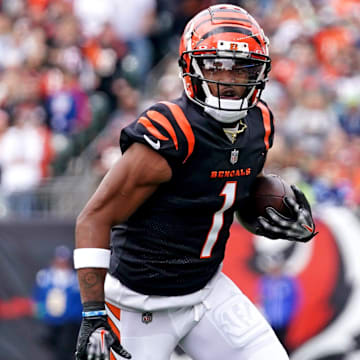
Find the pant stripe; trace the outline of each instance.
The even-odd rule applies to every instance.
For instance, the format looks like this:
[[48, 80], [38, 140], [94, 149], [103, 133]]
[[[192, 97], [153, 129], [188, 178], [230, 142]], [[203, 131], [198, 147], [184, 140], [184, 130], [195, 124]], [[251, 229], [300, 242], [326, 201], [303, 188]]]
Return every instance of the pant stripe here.
[[120, 332], [119, 330], [111, 319], [112, 318], [108, 317], [108, 322], [111, 328], [118, 338], [120, 341]]
[[119, 320], [120, 320], [120, 315], [121, 311], [120, 308], [117, 307], [113, 305], [108, 302], [106, 302], [106, 304], [108, 308], [115, 317]]
[[108, 311], [108, 315], [107, 319], [110, 326], [112, 330], [118, 338], [120, 342], [120, 331], [118, 327], [115, 323], [116, 322], [120, 325], [119, 323], [120, 319], [121, 309], [107, 302], [106, 301], [106, 306]]

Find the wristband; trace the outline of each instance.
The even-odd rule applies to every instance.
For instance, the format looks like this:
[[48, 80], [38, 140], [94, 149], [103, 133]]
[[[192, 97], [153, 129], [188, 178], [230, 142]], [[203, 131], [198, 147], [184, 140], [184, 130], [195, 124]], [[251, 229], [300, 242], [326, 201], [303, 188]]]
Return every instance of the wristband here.
[[110, 253], [111, 253], [109, 249], [99, 248], [79, 248], [75, 249], [73, 254], [74, 266], [75, 269], [88, 268], [103, 268], [108, 269], [110, 264]]
[[106, 310], [99, 310], [97, 311], [83, 311], [82, 313], [82, 317], [91, 317], [102, 316], [107, 315], [107, 314]]

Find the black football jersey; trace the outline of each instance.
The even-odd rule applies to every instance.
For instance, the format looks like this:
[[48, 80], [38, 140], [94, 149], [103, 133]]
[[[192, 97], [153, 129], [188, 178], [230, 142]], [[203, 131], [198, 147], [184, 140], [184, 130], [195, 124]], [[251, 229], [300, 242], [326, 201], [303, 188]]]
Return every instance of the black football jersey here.
[[162, 184], [148, 200], [124, 223], [113, 227], [111, 237], [112, 251], [110, 273], [131, 289], [144, 294], [169, 296], [187, 294], [198, 290], [205, 286], [215, 273], [223, 260], [225, 247], [236, 206], [248, 195], [251, 183], [263, 168], [267, 152], [272, 145], [274, 130], [272, 114], [264, 102], [259, 102], [257, 106], [250, 110], [243, 121], [247, 128], [239, 134], [233, 144], [226, 135], [221, 124], [209, 116], [198, 106], [183, 96], [172, 102], [159, 102], [149, 108], [134, 122], [122, 130], [120, 138], [120, 145], [122, 152], [126, 151], [132, 143], [139, 142], [152, 148], [167, 160], [172, 170], [172, 178], [169, 182]]

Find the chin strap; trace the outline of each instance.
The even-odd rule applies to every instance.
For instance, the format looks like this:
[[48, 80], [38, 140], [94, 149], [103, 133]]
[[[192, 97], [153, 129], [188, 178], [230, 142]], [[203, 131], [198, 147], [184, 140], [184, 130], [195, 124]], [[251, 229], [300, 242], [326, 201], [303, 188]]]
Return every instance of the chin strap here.
[[237, 111], [229, 111], [216, 109], [206, 106], [204, 111], [216, 120], [223, 123], [232, 123], [242, 119], [247, 115], [247, 110]]
[[[205, 105], [205, 112], [212, 116], [216, 120], [222, 123], [228, 124], [233, 123], [243, 118], [247, 115], [248, 110], [239, 110], [240, 106], [239, 101], [224, 99], [220, 99], [220, 105], [221, 109], [217, 108], [219, 105], [219, 101], [217, 97], [211, 95], [206, 98], [205, 102], [208, 106]], [[247, 108], [248, 104], [247, 99], [244, 99], [240, 101], [241, 103], [241, 107]], [[223, 110], [228, 109], [230, 110]]]

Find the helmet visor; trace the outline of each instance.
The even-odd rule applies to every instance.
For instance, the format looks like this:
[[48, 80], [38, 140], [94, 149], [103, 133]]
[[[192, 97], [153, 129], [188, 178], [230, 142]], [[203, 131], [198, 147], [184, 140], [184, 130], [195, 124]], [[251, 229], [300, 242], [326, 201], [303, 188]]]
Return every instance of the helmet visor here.
[[[247, 61], [242, 59], [224, 58], [205, 58], [203, 59], [198, 59], [199, 65], [204, 77], [210, 79], [214, 76], [221, 76], [220, 74], [223, 72], [231, 72], [231, 78], [236, 80], [235, 83], [247, 84], [252, 83], [257, 81], [263, 69], [263, 64], [255, 63], [251, 61]], [[226, 83], [229, 78], [225, 75], [223, 81], [218, 78], [216, 79], [219, 80]], [[232, 79], [231, 82], [235, 82]]]

